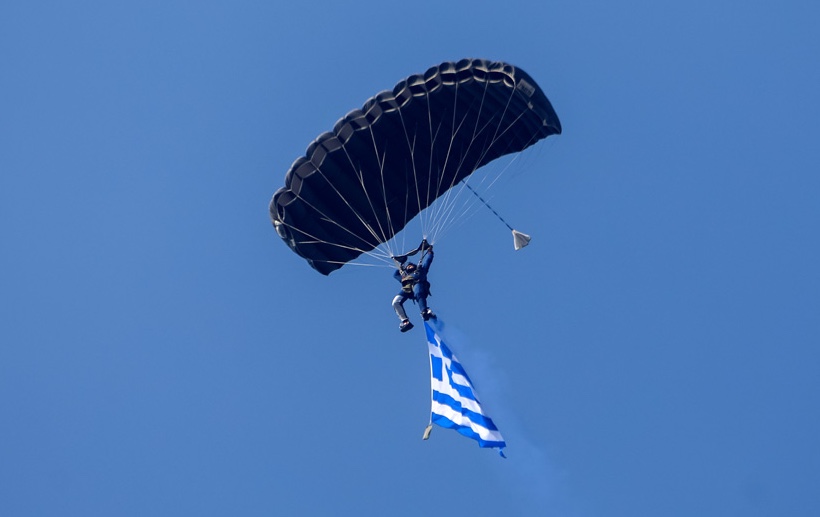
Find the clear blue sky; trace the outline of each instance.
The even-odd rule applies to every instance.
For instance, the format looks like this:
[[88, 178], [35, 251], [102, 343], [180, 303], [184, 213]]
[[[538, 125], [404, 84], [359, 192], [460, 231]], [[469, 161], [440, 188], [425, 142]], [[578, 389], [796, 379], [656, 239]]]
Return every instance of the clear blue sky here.
[[[820, 516], [820, 93], [820, 6], [810, 1], [572, 2], [507, 0], [498, 2], [283, 2], [9, 2], [0, 22], [0, 516], [529, 515], [655, 517]], [[437, 246], [431, 303], [458, 336], [456, 348], [508, 443], [507, 461], [449, 430], [435, 429], [429, 442], [420, 440], [430, 411], [427, 354], [422, 328], [400, 335], [389, 303], [397, 287], [387, 270], [356, 268], [321, 277], [281, 243], [268, 220], [267, 205], [289, 166], [313, 138], [369, 96], [435, 64], [464, 57], [505, 60], [523, 68], [541, 84], [561, 117], [565, 133], [538, 145], [492, 200], [508, 220], [534, 237], [530, 248], [513, 253], [508, 230], [482, 212]]]

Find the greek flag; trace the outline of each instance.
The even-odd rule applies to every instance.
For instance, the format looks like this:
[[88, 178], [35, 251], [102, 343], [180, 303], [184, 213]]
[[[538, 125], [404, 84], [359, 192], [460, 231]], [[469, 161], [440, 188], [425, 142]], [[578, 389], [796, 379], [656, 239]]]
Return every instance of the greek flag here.
[[424, 322], [430, 355], [432, 404], [431, 415], [431, 424], [425, 432], [424, 439], [428, 439], [432, 424], [436, 424], [444, 428], [453, 429], [465, 436], [477, 440], [480, 447], [497, 448], [503, 458], [503, 449], [506, 445], [502, 436], [491, 419], [484, 414], [470, 379], [462, 365], [429, 323]]

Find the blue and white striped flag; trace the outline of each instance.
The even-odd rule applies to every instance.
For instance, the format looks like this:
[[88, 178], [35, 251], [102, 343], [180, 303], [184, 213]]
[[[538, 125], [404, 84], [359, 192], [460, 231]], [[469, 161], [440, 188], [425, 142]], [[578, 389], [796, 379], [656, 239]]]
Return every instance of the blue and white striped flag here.
[[[471, 380], [461, 364], [430, 324], [424, 322], [430, 355], [432, 401], [431, 422], [448, 429], [454, 429], [463, 435], [478, 441], [479, 447], [498, 448], [500, 454], [504, 458], [503, 449], [506, 445], [502, 436], [491, 419], [484, 414]], [[429, 435], [429, 427], [425, 434], [425, 440]]]

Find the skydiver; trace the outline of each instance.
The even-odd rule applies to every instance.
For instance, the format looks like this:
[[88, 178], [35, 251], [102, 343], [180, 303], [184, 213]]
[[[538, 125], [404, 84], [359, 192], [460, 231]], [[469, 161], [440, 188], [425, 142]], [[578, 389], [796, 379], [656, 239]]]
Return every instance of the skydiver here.
[[[392, 305], [401, 322], [399, 327], [401, 332], [406, 332], [413, 328], [404, 308], [404, 303], [408, 298], [419, 304], [422, 318], [426, 321], [436, 317], [427, 304], [427, 298], [430, 293], [430, 284], [427, 279], [427, 275], [434, 256], [432, 246], [424, 239], [419, 247], [405, 255], [393, 257], [397, 264], [398, 268], [394, 273], [394, 277], [402, 284], [402, 290], [393, 298]], [[420, 251], [422, 254], [418, 264], [410, 262], [405, 265], [408, 257], [414, 255]]]

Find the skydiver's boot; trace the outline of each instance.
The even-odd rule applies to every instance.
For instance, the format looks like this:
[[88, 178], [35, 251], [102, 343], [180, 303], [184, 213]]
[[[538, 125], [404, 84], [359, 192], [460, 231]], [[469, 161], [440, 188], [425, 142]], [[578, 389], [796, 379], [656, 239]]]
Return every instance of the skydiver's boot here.
[[427, 308], [423, 310], [421, 314], [424, 321], [427, 321], [431, 319], [435, 319], [436, 317], [432, 310], [428, 308]]
[[403, 319], [400, 325], [400, 331], [402, 332], [406, 332], [413, 328], [413, 326], [412, 321], [411, 323], [409, 319]]

